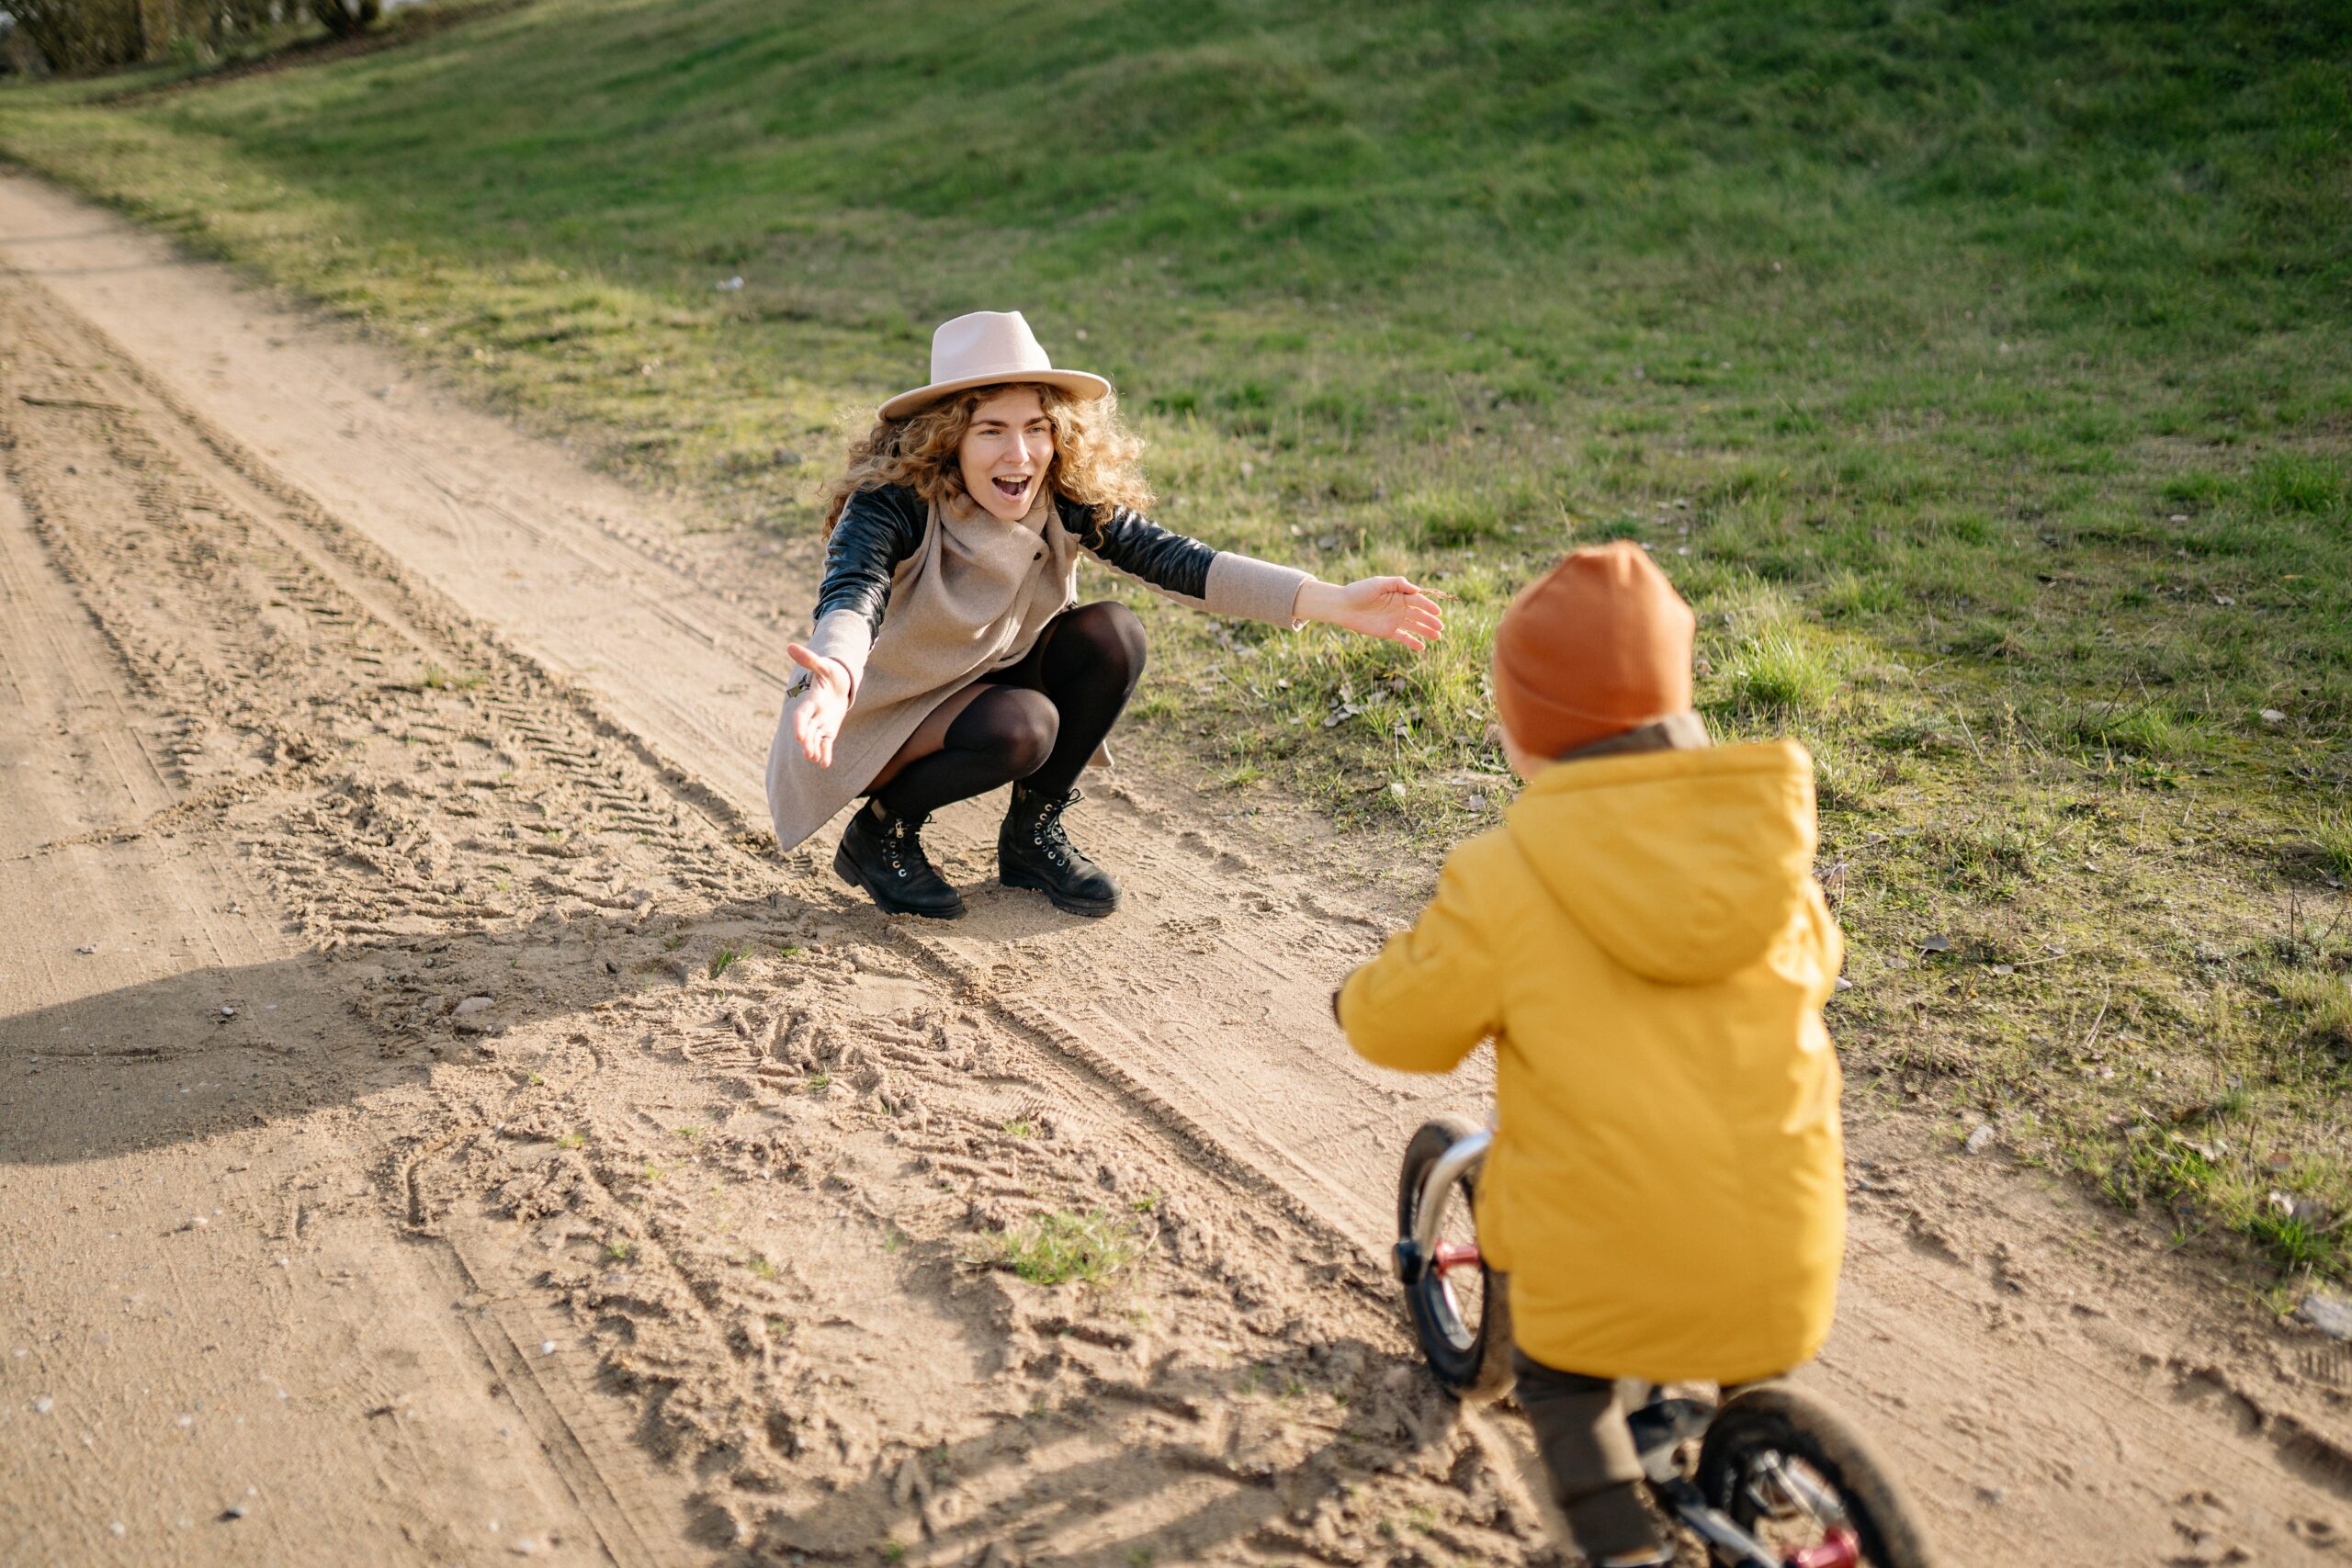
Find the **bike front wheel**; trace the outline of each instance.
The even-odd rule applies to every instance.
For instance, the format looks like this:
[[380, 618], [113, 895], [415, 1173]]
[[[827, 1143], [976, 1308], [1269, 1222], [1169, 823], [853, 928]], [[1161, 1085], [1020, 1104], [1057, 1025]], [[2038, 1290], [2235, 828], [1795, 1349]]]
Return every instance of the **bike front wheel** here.
[[1694, 1480], [1705, 1501], [1760, 1540], [1783, 1562], [1819, 1549], [1838, 1531], [1846, 1529], [1867, 1568], [1931, 1568], [1934, 1559], [1927, 1536], [1892, 1481], [1890, 1471], [1870, 1442], [1829, 1405], [1785, 1383], [1762, 1383], [1736, 1393], [1716, 1413], [1702, 1440]]
[[1426, 1191], [1431, 1169], [1449, 1148], [1483, 1130], [1464, 1117], [1446, 1116], [1423, 1123], [1408, 1145], [1399, 1176], [1398, 1235], [1408, 1241], [1419, 1233], [1425, 1205], [1438, 1205], [1439, 1256], [1426, 1260], [1419, 1278], [1406, 1286], [1408, 1313], [1427, 1361], [1439, 1382], [1458, 1399], [1476, 1404], [1500, 1397], [1512, 1386], [1510, 1320], [1504, 1278], [1487, 1267], [1477, 1249], [1475, 1216], [1475, 1176], [1465, 1174], [1437, 1192]]

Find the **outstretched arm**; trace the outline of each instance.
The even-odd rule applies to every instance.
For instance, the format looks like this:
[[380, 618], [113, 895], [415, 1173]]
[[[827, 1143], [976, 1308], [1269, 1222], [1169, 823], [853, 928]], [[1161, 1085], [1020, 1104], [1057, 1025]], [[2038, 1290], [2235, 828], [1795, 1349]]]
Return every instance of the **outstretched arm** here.
[[794, 735], [808, 759], [820, 766], [831, 766], [834, 741], [861, 680], [865, 660], [887, 611], [892, 577], [899, 564], [920, 547], [929, 509], [910, 490], [889, 486], [850, 497], [830, 536], [812, 636], [804, 643], [792, 643], [786, 652], [802, 670], [789, 689]]
[[1317, 620], [1419, 649], [1442, 633], [1442, 619], [1433, 596], [1403, 577], [1369, 578], [1343, 586], [1323, 583], [1306, 572], [1231, 552], [1216, 551], [1196, 540], [1164, 528], [1127, 508], [1115, 508], [1102, 521], [1076, 502], [1064, 502], [1063, 525], [1103, 563], [1211, 613], [1293, 626]]
[[869, 637], [879, 630], [889, 599], [892, 577], [897, 566], [920, 547], [929, 517], [928, 506], [915, 492], [903, 487], [888, 486], [850, 496], [828, 537], [825, 566], [814, 619], [821, 626], [831, 615], [846, 612], [866, 626]]
[[1499, 990], [1490, 945], [1475, 917], [1467, 881], [1450, 860], [1433, 898], [1411, 929], [1390, 938], [1379, 955], [1349, 977], [1335, 998], [1335, 1011], [1351, 1046], [1370, 1062], [1402, 1071], [1447, 1072], [1499, 1026]]

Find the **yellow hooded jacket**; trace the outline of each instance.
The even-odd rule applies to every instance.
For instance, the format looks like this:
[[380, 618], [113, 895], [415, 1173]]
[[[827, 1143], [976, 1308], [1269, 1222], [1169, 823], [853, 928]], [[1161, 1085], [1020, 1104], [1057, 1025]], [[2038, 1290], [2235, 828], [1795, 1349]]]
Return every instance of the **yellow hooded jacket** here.
[[1817, 835], [1811, 762], [1802, 747], [1785, 742], [1600, 758], [1545, 768], [1505, 813], [1505, 825], [1457, 846], [1421, 919], [1345, 983], [1338, 1006], [1351, 1044], [1371, 1062], [1408, 1071], [1445, 1072], [1488, 1036], [1497, 1047], [1497, 1134], [1478, 1190], [1479, 1242], [1488, 1265], [1508, 1271], [1516, 1342], [1538, 1364], [1593, 1376], [1734, 1382], [1784, 1371], [1815, 1353], [1830, 1326], [1845, 1233], [1838, 1067], [1819, 1013], [1842, 963], [1842, 940], [1810, 873]]

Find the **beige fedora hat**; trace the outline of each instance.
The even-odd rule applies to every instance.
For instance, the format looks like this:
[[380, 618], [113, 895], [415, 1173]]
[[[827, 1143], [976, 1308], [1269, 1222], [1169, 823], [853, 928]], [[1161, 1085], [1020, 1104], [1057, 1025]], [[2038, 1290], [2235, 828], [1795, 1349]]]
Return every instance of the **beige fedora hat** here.
[[900, 419], [941, 397], [970, 388], [1010, 382], [1049, 384], [1082, 401], [1101, 398], [1112, 389], [1106, 378], [1086, 372], [1056, 368], [1020, 312], [978, 311], [951, 319], [934, 330], [931, 361], [931, 382], [889, 399], [878, 411], [883, 419]]

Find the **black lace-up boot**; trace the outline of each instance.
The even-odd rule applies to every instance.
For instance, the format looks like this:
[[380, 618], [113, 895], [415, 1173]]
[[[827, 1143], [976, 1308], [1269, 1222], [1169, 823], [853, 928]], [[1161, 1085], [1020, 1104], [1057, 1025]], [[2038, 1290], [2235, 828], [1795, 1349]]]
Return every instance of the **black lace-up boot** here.
[[935, 919], [956, 919], [966, 911], [961, 897], [931, 865], [919, 837], [927, 816], [902, 818], [892, 815], [878, 799], [870, 799], [854, 813], [834, 858], [834, 869], [848, 884], [864, 888], [885, 913], [910, 913]]
[[1088, 917], [1107, 915], [1117, 908], [1122, 894], [1114, 879], [1072, 846], [1060, 819], [1064, 811], [1082, 796], [1075, 788], [1058, 796], [1016, 783], [1012, 787], [1011, 807], [1001, 829], [999, 842], [1000, 876], [1004, 886], [1042, 891], [1057, 908]]

